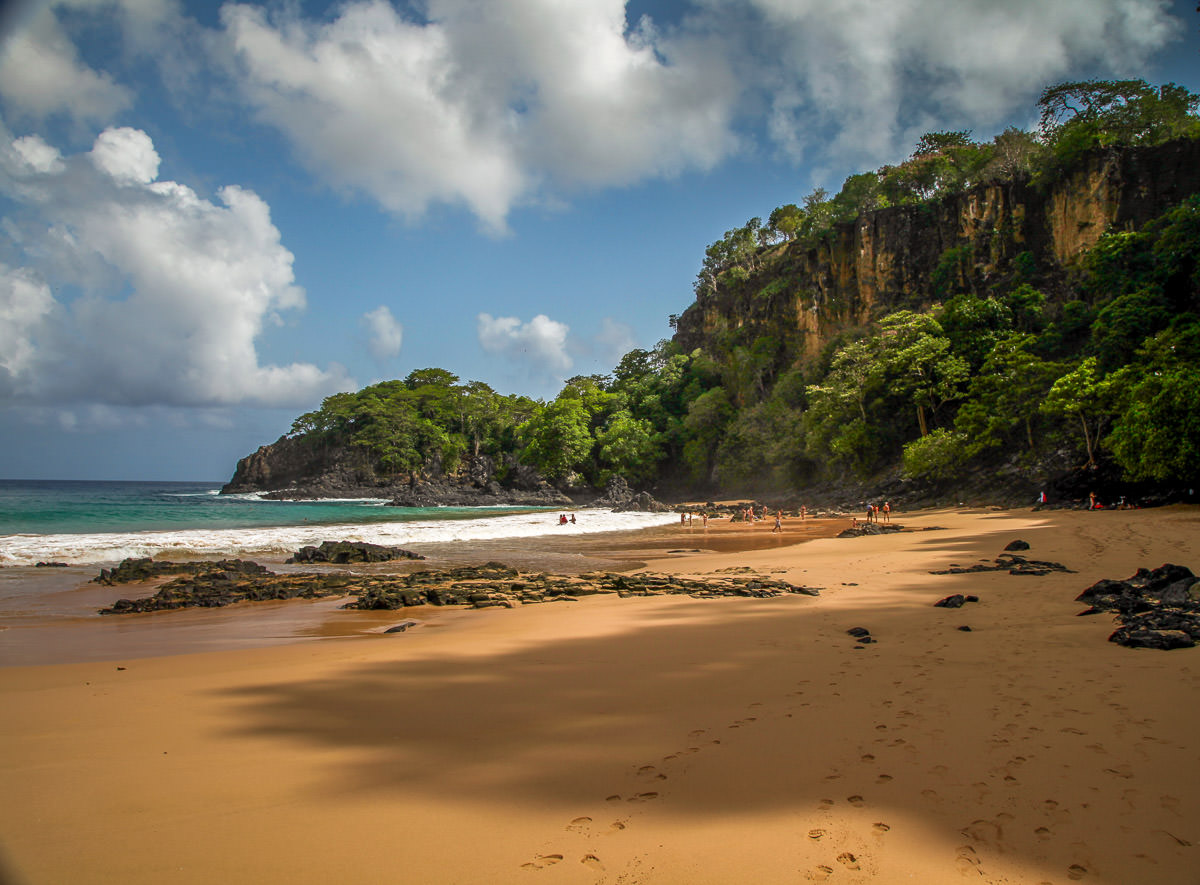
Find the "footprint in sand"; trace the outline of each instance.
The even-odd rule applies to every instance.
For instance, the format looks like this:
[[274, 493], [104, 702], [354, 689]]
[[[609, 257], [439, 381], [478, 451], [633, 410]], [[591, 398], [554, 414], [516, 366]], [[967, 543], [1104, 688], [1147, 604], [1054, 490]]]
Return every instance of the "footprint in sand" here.
[[622, 797], [618, 794], [607, 796], [605, 801], [611, 803], [618, 802], [622, 801]]
[[835, 800], [826, 798], [819, 801], [819, 809], [826, 810], [830, 808], [835, 804]]
[[874, 832], [881, 835], [891, 830], [891, 826], [883, 822], [875, 822], [872, 827]]
[[1052, 837], [1053, 833], [1048, 827], [1040, 826], [1034, 830], [1035, 835], [1040, 839], [1044, 840]]
[[581, 863], [588, 867], [600, 870], [604, 870], [605, 868], [599, 858], [592, 854], [588, 854], [581, 858]]
[[860, 795], [853, 795], [847, 798], [847, 800], [852, 806], [861, 807], [865, 805], [865, 799]]
[[876, 784], [884, 784], [889, 782], [893, 780], [893, 776], [886, 774], [881, 774], [876, 780]]
[[855, 855], [850, 852], [844, 852], [837, 857], [837, 861], [850, 870], [859, 870], [861, 867]]
[[965, 845], [959, 847], [957, 853], [955, 863], [956, 866], [962, 874], [967, 875], [974, 873], [981, 874], [978, 868], [981, 862], [975, 850], [970, 846]]
[[1088, 870], [1084, 867], [1078, 864], [1073, 864], [1068, 867], [1067, 874], [1068, 878], [1072, 880], [1080, 880], [1087, 874]]
[[870, 762], [874, 761], [875, 757], [873, 754], [868, 753], [860, 757], [860, 761], [865, 762]]
[[592, 823], [592, 818], [585, 816], [581, 816], [572, 820], [566, 827], [567, 831], [576, 832], [581, 832], [585, 829], [586, 825]]
[[622, 820], [618, 820], [609, 825], [609, 832], [618, 832], [622, 831], [626, 829], [626, 825]]
[[645, 802], [655, 799], [660, 795], [656, 792], [646, 792], [637, 794], [626, 801], [631, 802]]
[[563, 855], [559, 854], [552, 854], [539, 856], [532, 861], [521, 865], [521, 869], [538, 870], [557, 864], [563, 860]]
[[815, 840], [819, 840], [827, 834], [825, 830], [820, 828], [816, 828], [808, 831], [808, 838]]
[[807, 873], [807, 878], [811, 881], [821, 882], [827, 880], [834, 872], [833, 868], [826, 865], [819, 865]]

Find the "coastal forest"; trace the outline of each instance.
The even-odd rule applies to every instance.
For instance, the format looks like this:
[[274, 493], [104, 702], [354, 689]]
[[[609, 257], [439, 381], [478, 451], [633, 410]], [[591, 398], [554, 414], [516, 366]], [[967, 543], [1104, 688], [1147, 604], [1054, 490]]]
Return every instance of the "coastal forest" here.
[[581, 501], [615, 481], [665, 497], [883, 490], [894, 498], [928, 499], [969, 489], [1025, 497], [1050, 486], [1063, 499], [1095, 489], [1172, 497], [1200, 481], [1200, 96], [1178, 85], [1129, 80], [1066, 82], [1043, 90], [1036, 131], [1009, 129], [985, 141], [966, 130], [928, 132], [903, 162], [850, 176], [836, 195], [819, 189], [745, 222], [702, 250], [692, 303], [670, 319], [673, 337], [625, 355], [609, 374], [571, 377], [551, 402], [504, 394], [436, 367], [332, 397], [295, 421], [287, 437], [243, 460], [227, 490], [303, 485], [337, 468], [337, 486], [505, 488], [535, 480]]

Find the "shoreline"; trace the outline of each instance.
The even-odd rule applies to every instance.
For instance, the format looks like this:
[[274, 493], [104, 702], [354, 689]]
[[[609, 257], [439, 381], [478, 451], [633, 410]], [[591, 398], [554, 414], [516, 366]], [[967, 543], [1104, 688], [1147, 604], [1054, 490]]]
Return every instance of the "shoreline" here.
[[[1193, 883], [1200, 822], [1194, 747], [1200, 668], [1196, 650], [1145, 651], [1107, 643], [1111, 617], [1079, 618], [1075, 596], [1092, 583], [1170, 561], [1200, 569], [1200, 509], [1177, 507], [1120, 512], [926, 511], [897, 517], [915, 531], [861, 538], [822, 538], [749, 550], [667, 553], [686, 544], [620, 547], [641, 570], [700, 576], [740, 568], [824, 589], [819, 598], [725, 599], [591, 597], [574, 604], [460, 611], [403, 634], [103, 662], [0, 668], [0, 695], [9, 714], [0, 726], [0, 845], [14, 882], [142, 883], [375, 881], [604, 883], [961, 882], [963, 877], [1012, 882]], [[997, 573], [930, 575], [931, 570], [993, 558], [1015, 537], [1075, 571], [1033, 578]], [[931, 603], [954, 592], [979, 594], [980, 602], [948, 612]], [[877, 642], [859, 646], [846, 630], [866, 626]], [[770, 535], [770, 523], [729, 532]]]
[[[211, 609], [196, 608], [102, 617], [96, 612], [120, 599], [152, 595], [165, 580], [106, 586], [91, 583], [100, 566], [72, 566], [66, 569], [7, 568], [0, 579], [40, 581], [48, 589], [32, 596], [23, 611], [6, 610], [0, 628], [0, 667], [69, 663], [277, 645], [336, 637], [367, 636], [412, 617], [425, 622], [455, 615], [459, 607], [417, 606], [388, 612], [340, 611], [351, 596], [277, 602], [249, 602]], [[422, 544], [425, 560], [337, 566], [286, 565], [282, 554], [245, 556], [279, 573], [316, 570], [325, 573], [386, 574], [470, 565], [499, 560], [524, 570], [574, 574], [595, 570], [623, 572], [641, 568], [648, 557], [679, 547], [735, 553], [763, 548], [775, 549], [835, 533], [845, 526], [843, 520], [808, 520], [785, 526], [785, 533], [772, 534], [768, 523], [745, 524], [710, 521], [709, 528], [672, 524], [641, 529], [573, 535]]]

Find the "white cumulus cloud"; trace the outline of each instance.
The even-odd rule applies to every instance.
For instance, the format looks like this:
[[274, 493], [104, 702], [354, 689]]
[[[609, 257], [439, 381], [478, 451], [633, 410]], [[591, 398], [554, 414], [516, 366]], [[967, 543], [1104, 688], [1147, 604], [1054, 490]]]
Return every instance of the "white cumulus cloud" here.
[[524, 365], [533, 371], [565, 376], [574, 363], [567, 350], [569, 327], [540, 313], [525, 324], [515, 317], [494, 317], [486, 312], [477, 315], [477, 333], [479, 342], [484, 351]]
[[56, 17], [47, 3], [41, 11], [24, 17], [20, 28], [0, 42], [0, 97], [8, 108], [18, 114], [39, 118], [62, 113], [82, 121], [105, 121], [132, 104], [132, 93], [106, 73], [93, 70], [80, 59], [78, 51], [61, 27]]
[[403, 328], [386, 305], [382, 305], [363, 315], [362, 321], [368, 332], [368, 348], [377, 360], [383, 361], [398, 356], [401, 350], [403, 339]]
[[623, 0], [498, 0], [483, 4], [469, 0], [432, 0], [424, 22], [412, 22], [383, 0], [354, 0], [340, 7], [334, 20], [321, 23], [286, 14], [271, 20], [259, 7], [233, 3], [222, 8], [222, 21], [239, 63], [246, 97], [262, 118], [286, 133], [301, 160], [332, 184], [368, 195], [394, 213], [415, 219], [433, 204], [465, 205], [491, 230], [504, 230], [509, 210], [538, 196], [541, 188], [621, 185], [690, 168], [710, 168], [730, 153], [736, 143], [729, 126], [736, 89], [727, 66], [720, 57], [674, 56], [649, 28], [627, 32]]
[[90, 153], [91, 160], [97, 168], [105, 172], [118, 182], [130, 184], [148, 184], [157, 178], [160, 159], [149, 136], [143, 131], [127, 127], [106, 129], [98, 136]]
[[251, 191], [234, 186], [220, 188], [216, 203], [173, 181], [155, 181], [159, 158], [149, 137], [137, 130], [109, 129], [98, 137], [90, 153], [62, 159], [59, 171], [38, 172], [10, 142], [0, 148], [0, 186], [19, 208], [8, 229], [23, 264], [4, 268], [0, 278], [0, 315], [18, 318], [8, 334], [16, 339], [6, 394], [19, 401], [88, 402], [101, 404], [215, 406], [247, 404], [288, 406], [307, 403], [353, 384], [339, 365], [323, 369], [308, 363], [261, 365], [255, 344], [266, 325], [304, 307], [305, 296], [294, 280], [292, 255], [282, 244], [266, 203]]

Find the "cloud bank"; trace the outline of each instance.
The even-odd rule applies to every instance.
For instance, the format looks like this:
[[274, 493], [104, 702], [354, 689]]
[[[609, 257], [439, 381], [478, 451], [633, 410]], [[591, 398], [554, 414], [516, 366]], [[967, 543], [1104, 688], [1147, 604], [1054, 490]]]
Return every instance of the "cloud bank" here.
[[309, 363], [261, 364], [255, 345], [265, 327], [304, 307], [305, 294], [294, 282], [292, 254], [282, 246], [267, 205], [254, 192], [234, 186], [221, 187], [213, 203], [178, 182], [157, 180], [159, 157], [149, 136], [137, 129], [111, 128], [101, 132], [88, 152], [66, 158], [36, 135], [4, 140], [0, 150], [0, 190], [18, 209], [5, 223], [8, 250], [23, 261], [0, 264], [0, 395], [10, 402], [90, 403], [138, 406], [303, 405], [353, 383], [339, 365], [323, 369]]
[[184, 43], [206, 57], [205, 69], [229, 77], [230, 96], [284, 136], [296, 158], [329, 187], [370, 200], [397, 216], [414, 222], [437, 206], [466, 209], [487, 231], [504, 232], [513, 209], [590, 190], [624, 186], [716, 166], [740, 151], [759, 150], [844, 170], [894, 161], [909, 152], [921, 132], [948, 127], [990, 130], [1029, 110], [1041, 87], [1072, 76], [1133, 74], [1183, 30], [1164, 0], [1015, 0], [1000, 4], [986, 0], [693, 0], [672, 21], [629, 20], [624, 0], [434, 0], [408, 5], [376, 0], [347, 0], [319, 18], [305, 16], [296, 4], [225, 3], [217, 29], [204, 29], [182, 13], [175, 0], [56, 0], [0, 50], [0, 96], [11, 111], [27, 116], [68, 115], [81, 122], [107, 122], [131, 104], [132, 92], [108, 73], [86, 66], [53, 10], [82, 10], [116, 20], [127, 49], [143, 58], [154, 52], [168, 81], [197, 76], [199, 65], [178, 61]]

